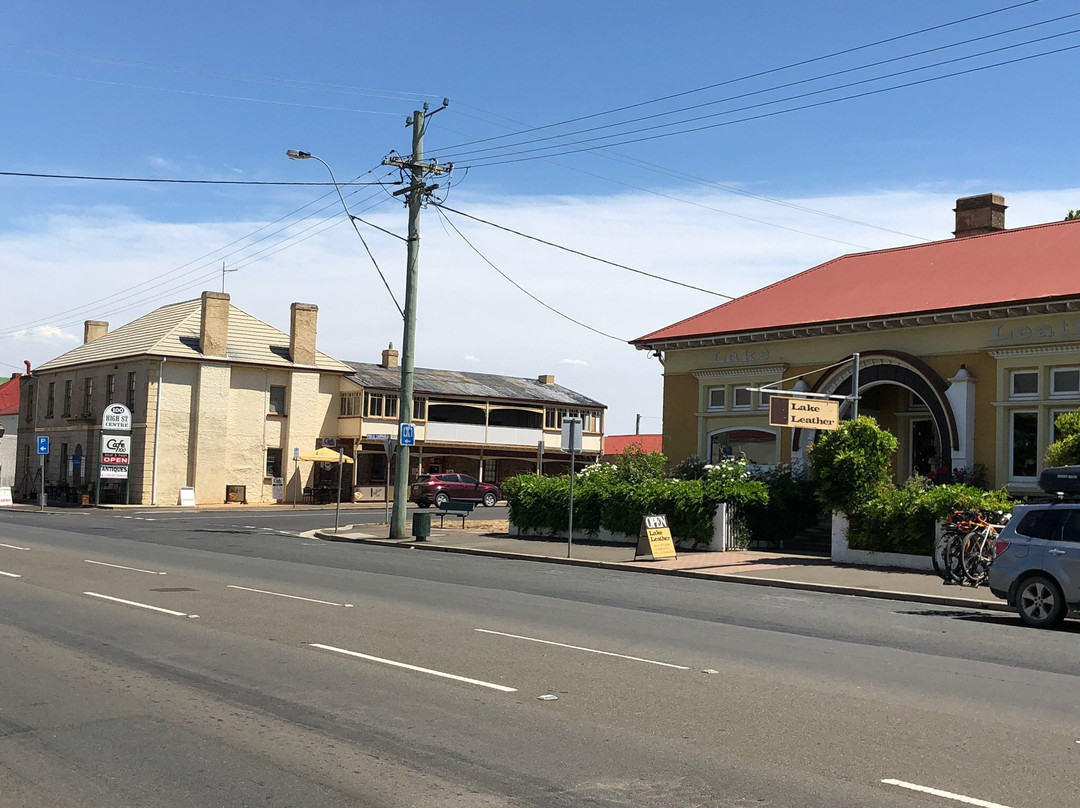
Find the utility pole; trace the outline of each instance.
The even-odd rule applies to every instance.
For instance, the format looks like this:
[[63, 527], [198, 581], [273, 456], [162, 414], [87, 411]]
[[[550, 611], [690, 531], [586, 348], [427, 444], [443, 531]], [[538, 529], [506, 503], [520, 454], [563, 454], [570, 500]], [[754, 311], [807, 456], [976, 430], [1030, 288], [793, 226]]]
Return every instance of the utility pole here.
[[[422, 110], [416, 110], [405, 124], [412, 127], [412, 154], [408, 159], [396, 156], [385, 158], [381, 164], [410, 170], [412, 180], [407, 188], [397, 191], [394, 195], [407, 195], [408, 213], [407, 268], [399, 400], [399, 439], [402, 432], [401, 425], [412, 424], [417, 296], [418, 292], [420, 213], [424, 198], [437, 188], [439, 184], [425, 185], [425, 176], [449, 173], [453, 165], [443, 167], [434, 162], [425, 163], [423, 157], [423, 141], [429, 104], [425, 103]], [[389, 535], [393, 540], [407, 538], [406, 513], [410, 465], [410, 445], [399, 445], [394, 477], [394, 496]], [[449, 99], [444, 99], [443, 106], [431, 113], [432, 115], [446, 108]]]

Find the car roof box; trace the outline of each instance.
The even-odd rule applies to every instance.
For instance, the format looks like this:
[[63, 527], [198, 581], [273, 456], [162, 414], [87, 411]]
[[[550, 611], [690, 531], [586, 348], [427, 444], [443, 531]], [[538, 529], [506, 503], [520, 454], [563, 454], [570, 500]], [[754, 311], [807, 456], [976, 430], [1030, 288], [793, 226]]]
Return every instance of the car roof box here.
[[1049, 494], [1055, 494], [1059, 493], [1076, 495], [1080, 493], [1080, 465], [1045, 468], [1040, 475], [1038, 483], [1040, 489]]

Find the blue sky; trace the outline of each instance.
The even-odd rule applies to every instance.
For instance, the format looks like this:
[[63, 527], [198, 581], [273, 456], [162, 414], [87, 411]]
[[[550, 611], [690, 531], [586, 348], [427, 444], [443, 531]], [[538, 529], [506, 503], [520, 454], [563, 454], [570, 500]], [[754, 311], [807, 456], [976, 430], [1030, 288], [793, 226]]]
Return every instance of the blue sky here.
[[[749, 3], [337, 3], [285, 3], [87, 4], [44, 0], [10, 9], [0, 38], [2, 171], [125, 177], [296, 182], [324, 182], [321, 165], [287, 161], [284, 150], [302, 148], [327, 159], [341, 180], [383, 178], [380, 161], [390, 150], [409, 151], [405, 117], [423, 101], [451, 104], [430, 121], [426, 155], [455, 162], [447, 204], [573, 248], [697, 286], [736, 296], [843, 253], [949, 237], [955, 198], [988, 190], [1007, 195], [1010, 226], [1060, 218], [1080, 203], [1075, 134], [1080, 113], [1069, 92], [1080, 50], [1070, 50], [860, 98], [846, 96], [1080, 45], [1080, 16], [1069, 2]], [[373, 362], [388, 341], [400, 343], [400, 318], [332, 197], [311, 205], [327, 188], [142, 184], [0, 177], [0, 370], [44, 361], [72, 346], [85, 318], [121, 324], [157, 306], [220, 287], [220, 262], [240, 270], [226, 279], [234, 304], [285, 329], [289, 301], [302, 300], [320, 305], [320, 347], [339, 358]], [[418, 364], [532, 377], [544, 373], [609, 405], [608, 432], [629, 432], [639, 412], [644, 430], [659, 431], [661, 368], [641, 353], [562, 319], [524, 295], [486, 265], [430, 209], [424, 214]], [[454, 220], [471, 242], [505, 273], [553, 308], [610, 335], [628, 340], [716, 304], [720, 299], [581, 260], [463, 219]], [[405, 212], [381, 190], [356, 187], [352, 212], [400, 234]], [[404, 252], [394, 239], [367, 229], [364, 235], [399, 296], [404, 284]], [[523, 151], [553, 144], [570, 153], [576, 141], [609, 133], [621, 145], [553, 156]], [[861, 46], [1012, 6], [1016, 8], [871, 47]], [[506, 138], [507, 133], [573, 119], [578, 122]], [[833, 99], [821, 106], [750, 120], [738, 120]], [[962, 60], [878, 81], [866, 80], [956, 59]]]

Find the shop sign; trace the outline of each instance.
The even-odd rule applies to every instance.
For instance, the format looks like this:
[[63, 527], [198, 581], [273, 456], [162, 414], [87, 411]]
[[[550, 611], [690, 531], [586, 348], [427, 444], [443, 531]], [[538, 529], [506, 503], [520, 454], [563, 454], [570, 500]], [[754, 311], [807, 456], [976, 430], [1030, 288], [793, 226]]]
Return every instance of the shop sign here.
[[101, 479], [128, 479], [128, 465], [106, 465], [102, 464], [100, 471], [100, 475]]
[[635, 560], [654, 560], [677, 557], [673, 541], [665, 515], [648, 515], [642, 517], [638, 543], [635, 555]]
[[773, 394], [769, 401], [769, 424], [773, 426], [819, 430], [835, 430], [839, 424], [839, 402], [834, 400], [798, 398]]
[[106, 407], [103, 413], [101, 427], [103, 431], [131, 432], [131, 411], [123, 404], [115, 403]]

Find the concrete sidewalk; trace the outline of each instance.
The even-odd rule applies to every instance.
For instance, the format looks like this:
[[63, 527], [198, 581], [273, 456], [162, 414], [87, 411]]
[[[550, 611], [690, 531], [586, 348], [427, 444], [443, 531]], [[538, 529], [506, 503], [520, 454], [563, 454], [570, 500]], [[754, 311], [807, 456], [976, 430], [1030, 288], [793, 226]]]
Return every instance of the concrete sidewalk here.
[[680, 552], [677, 558], [654, 561], [634, 561], [634, 546], [575, 541], [568, 556], [567, 539], [521, 537], [456, 528], [433, 528], [431, 537], [424, 541], [389, 539], [386, 525], [347, 525], [335, 533], [331, 530], [314, 531], [315, 537], [327, 540], [348, 541], [429, 551], [483, 555], [527, 561], [580, 565], [640, 573], [675, 575], [694, 578], [950, 606], [1008, 611], [1012, 608], [992, 595], [988, 589], [945, 584], [936, 574], [835, 564], [825, 557], [758, 551], [699, 552]]

